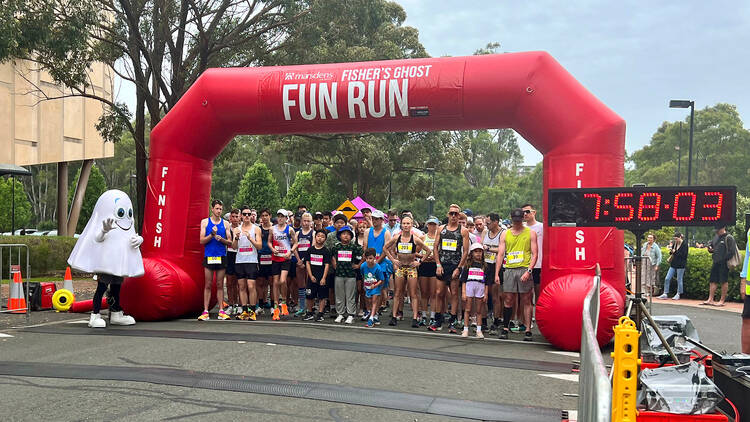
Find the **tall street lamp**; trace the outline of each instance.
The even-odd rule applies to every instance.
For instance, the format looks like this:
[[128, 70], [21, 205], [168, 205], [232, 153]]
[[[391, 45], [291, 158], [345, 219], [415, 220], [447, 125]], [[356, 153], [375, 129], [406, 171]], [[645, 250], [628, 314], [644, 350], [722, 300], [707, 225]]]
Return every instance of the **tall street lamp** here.
[[669, 105], [670, 108], [691, 108], [690, 121], [689, 150], [688, 163], [688, 178], [687, 185], [690, 186], [692, 182], [692, 164], [693, 146], [694, 124], [694, 100], [670, 100]]
[[428, 216], [432, 216], [434, 213], [434, 204], [435, 200], [434, 191], [434, 179], [435, 169], [433, 168], [427, 168], [425, 169], [431, 177], [431, 195], [427, 198], [428, 204]]
[[677, 180], [677, 186], [680, 186], [681, 180], [680, 174], [681, 166], [681, 151], [682, 129], [682, 122], [681, 120], [679, 126], [678, 141], [678, 145], [674, 147], [678, 154], [678, 159]]

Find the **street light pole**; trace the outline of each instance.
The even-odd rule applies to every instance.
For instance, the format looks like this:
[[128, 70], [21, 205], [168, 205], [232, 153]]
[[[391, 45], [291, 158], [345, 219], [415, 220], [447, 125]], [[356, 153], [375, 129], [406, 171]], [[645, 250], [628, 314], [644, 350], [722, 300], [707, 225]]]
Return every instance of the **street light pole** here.
[[[692, 182], [692, 164], [693, 146], [694, 124], [694, 108], [695, 102], [692, 100], [670, 100], [669, 105], [670, 108], [691, 108], [690, 121], [689, 148], [688, 165], [688, 177], [687, 186], [691, 186]], [[685, 238], [690, 240], [689, 233], [689, 227], [685, 227]]]
[[426, 168], [425, 170], [430, 174], [431, 178], [431, 194], [428, 198], [428, 216], [432, 216], [434, 212], [434, 204], [435, 200], [434, 193], [434, 177], [435, 169], [433, 168]]
[[678, 159], [677, 180], [677, 186], [680, 186], [681, 180], [680, 174], [681, 166], [681, 149], [682, 127], [682, 121], [680, 121], [679, 127], [678, 142], [678, 147], [677, 145], [676, 149], [678, 152]]

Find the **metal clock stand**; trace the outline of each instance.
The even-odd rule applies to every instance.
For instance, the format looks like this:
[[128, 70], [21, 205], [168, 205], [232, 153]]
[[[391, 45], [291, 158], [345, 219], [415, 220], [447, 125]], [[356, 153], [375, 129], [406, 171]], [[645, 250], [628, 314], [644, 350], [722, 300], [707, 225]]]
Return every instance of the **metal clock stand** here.
[[[642, 229], [629, 229], [636, 236], [636, 246], [635, 250], [636, 254], [633, 258], [635, 261], [636, 269], [635, 292], [635, 296], [628, 296], [628, 303], [625, 315], [630, 317], [633, 307], [635, 307], [635, 320], [636, 326], [641, 331], [641, 322], [644, 315], [656, 333], [661, 341], [665, 349], [669, 354], [675, 365], [681, 364], [663, 335], [660, 329], [653, 319], [645, 305], [646, 300], [643, 296], [641, 285], [642, 278], [641, 273], [642, 261], [644, 258], [641, 254], [641, 244], [646, 230]], [[641, 343], [639, 340], [638, 347], [638, 356], [641, 356]]]

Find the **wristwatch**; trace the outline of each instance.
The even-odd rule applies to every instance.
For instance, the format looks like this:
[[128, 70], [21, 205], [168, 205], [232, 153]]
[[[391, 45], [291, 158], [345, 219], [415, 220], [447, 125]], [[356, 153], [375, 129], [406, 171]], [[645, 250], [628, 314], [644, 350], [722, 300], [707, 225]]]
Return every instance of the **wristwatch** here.
[[527, 273], [531, 274], [533, 271], [530, 267], [528, 270], [527, 268]]

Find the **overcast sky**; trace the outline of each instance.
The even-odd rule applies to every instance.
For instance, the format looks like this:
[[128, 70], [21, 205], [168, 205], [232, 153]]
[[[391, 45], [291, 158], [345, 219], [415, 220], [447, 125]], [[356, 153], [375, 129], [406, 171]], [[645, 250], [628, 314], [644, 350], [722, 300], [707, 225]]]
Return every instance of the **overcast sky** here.
[[[589, 90], [624, 119], [627, 125], [626, 148], [629, 153], [645, 145], [662, 122], [681, 120], [689, 114], [689, 109], [668, 109], [668, 99], [694, 99], [697, 110], [723, 102], [736, 105], [747, 128], [750, 114], [750, 2], [740, 1], [571, 1], [495, 1], [399, 0], [407, 14], [406, 24], [419, 29], [421, 42], [432, 57], [469, 55], [490, 42], [499, 42], [501, 52], [547, 51]], [[520, 144], [526, 164], [536, 164], [542, 156], [523, 140]]]
[[[750, 2], [721, 0], [707, 2], [694, 0], [645, 2], [639, 1], [513, 1], [399, 0], [407, 14], [406, 24], [419, 29], [421, 42], [432, 57], [469, 55], [490, 42], [500, 42], [500, 52], [547, 51], [589, 90], [624, 119], [627, 125], [626, 148], [629, 153], [645, 145], [662, 122], [681, 120], [689, 114], [688, 109], [668, 109], [668, 99], [693, 99], [698, 109], [724, 102], [736, 105], [747, 128], [750, 111]], [[523, 139], [520, 144], [526, 165], [541, 161], [541, 155]], [[132, 89], [120, 85], [117, 95], [133, 108], [134, 94]]]

